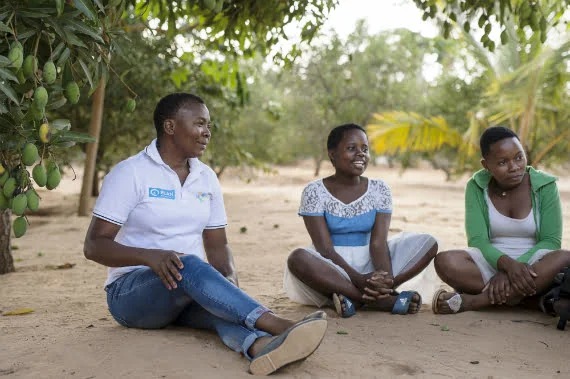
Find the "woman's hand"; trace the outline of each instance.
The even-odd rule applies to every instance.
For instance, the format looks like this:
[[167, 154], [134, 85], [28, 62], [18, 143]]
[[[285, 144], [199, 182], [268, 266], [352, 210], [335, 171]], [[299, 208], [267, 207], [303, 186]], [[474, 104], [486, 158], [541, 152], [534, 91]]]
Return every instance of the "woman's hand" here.
[[507, 303], [508, 297], [510, 296], [511, 288], [511, 284], [509, 280], [508, 275], [504, 272], [500, 271], [494, 276], [493, 276], [483, 290], [483, 292], [487, 290], [488, 294], [491, 304], [503, 304]]
[[522, 263], [510, 258], [505, 260], [502, 257], [501, 268], [507, 275], [512, 287], [521, 294], [525, 296], [531, 296], [536, 294], [536, 284], [534, 280], [537, 275], [531, 266], [525, 263]]
[[179, 271], [184, 267], [179, 257], [181, 254], [174, 251], [160, 250], [151, 250], [146, 257], [146, 265], [154, 271], [161, 279], [168, 290], [177, 289], [177, 281], [181, 281], [182, 277]]
[[392, 293], [393, 289], [393, 285], [394, 281], [392, 275], [391, 275], [384, 271], [376, 271], [368, 274], [362, 275], [362, 280], [360, 285], [364, 286], [361, 288], [357, 286], [363, 294], [363, 300], [373, 301], [384, 298], [388, 297]]

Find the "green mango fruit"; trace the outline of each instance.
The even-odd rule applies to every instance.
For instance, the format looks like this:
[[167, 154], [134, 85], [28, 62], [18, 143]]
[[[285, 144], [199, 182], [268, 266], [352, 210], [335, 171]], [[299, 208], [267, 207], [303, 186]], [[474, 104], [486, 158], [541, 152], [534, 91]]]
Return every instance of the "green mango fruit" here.
[[55, 162], [51, 159], [46, 159], [45, 164], [47, 174], [48, 173], [57, 167], [58, 167]]
[[17, 185], [16, 179], [12, 177], [10, 177], [5, 183], [3, 187], [3, 193], [7, 198], [11, 198], [13, 194], [16, 189]]
[[501, 42], [504, 46], [508, 41], [508, 35], [506, 31], [507, 30], [503, 30], [500, 36]]
[[27, 228], [27, 222], [25, 218], [23, 217], [19, 217], [14, 220], [13, 227], [15, 237], [18, 238], [22, 237], [26, 232]]
[[35, 121], [39, 121], [43, 120], [44, 116], [44, 110], [43, 108], [41, 109], [37, 107], [33, 102], [28, 111], [30, 119]]
[[220, 13], [222, 11], [224, 3], [224, 0], [217, 0], [214, 8], [214, 12], [216, 13]]
[[29, 143], [24, 146], [24, 147], [22, 151], [22, 161], [26, 166], [30, 166], [34, 164], [39, 158], [39, 153], [37, 148], [33, 143]]
[[78, 86], [77, 83], [73, 82], [68, 83], [65, 88], [65, 94], [64, 94], [66, 98], [71, 104], [75, 104], [79, 101], [80, 95], [80, 91]]
[[46, 89], [42, 86], [40, 86], [34, 91], [33, 102], [37, 109], [44, 109], [48, 101], [48, 93]]
[[0, 187], [4, 186], [4, 185], [8, 179], [9, 178], [9, 174], [6, 170], [2, 176], [0, 176]]
[[54, 62], [50, 60], [45, 63], [43, 69], [43, 79], [46, 83], [51, 84], [55, 82], [57, 75], [57, 71]]
[[46, 187], [48, 190], [52, 190], [56, 188], [59, 184], [61, 180], [61, 174], [58, 167], [57, 169], [57, 167], [48, 172], [48, 174]]
[[26, 187], [28, 185], [29, 175], [26, 169], [23, 169], [17, 172], [15, 177], [19, 187], [22, 188]]
[[216, 6], [216, 0], [203, 0], [203, 3], [204, 7], [210, 10], [214, 10]]
[[127, 101], [126, 110], [131, 113], [135, 110], [136, 106], [136, 102], [135, 99], [130, 99]]
[[15, 197], [14, 198], [12, 202], [12, 212], [18, 216], [22, 216], [24, 213], [26, 209], [27, 205], [27, 198], [26, 194], [20, 194]]
[[23, 73], [26, 79], [27, 78], [32, 78], [38, 68], [38, 61], [36, 57], [32, 55], [28, 55], [25, 59], [23, 63]]
[[18, 80], [19, 84], [24, 84], [26, 80], [23, 70], [24, 69], [21, 69], [17, 71], [16, 76]]
[[36, 192], [34, 190], [30, 189], [24, 194], [26, 194], [27, 200], [27, 207], [33, 212], [37, 211], [39, 207], [40, 199]]
[[45, 167], [41, 164], [37, 164], [33, 169], [32, 172], [32, 176], [34, 180], [39, 187], [44, 187], [47, 183], [47, 171]]
[[8, 208], [9, 204], [8, 205], [9, 201], [8, 198], [4, 195], [2, 191], [0, 191], [0, 211], [2, 211]]
[[16, 42], [14, 43], [13, 43], [10, 49], [8, 54], [8, 58], [12, 63], [12, 67], [19, 69], [22, 65], [24, 59], [23, 54], [23, 48], [21, 44], [22, 43]]

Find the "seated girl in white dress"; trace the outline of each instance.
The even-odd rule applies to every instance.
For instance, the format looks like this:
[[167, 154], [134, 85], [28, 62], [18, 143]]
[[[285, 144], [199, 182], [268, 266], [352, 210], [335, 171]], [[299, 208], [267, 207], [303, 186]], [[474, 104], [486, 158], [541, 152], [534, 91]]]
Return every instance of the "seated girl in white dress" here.
[[347, 124], [334, 128], [329, 134], [327, 144], [329, 157], [335, 169], [335, 175], [309, 183], [303, 192], [299, 213], [303, 218], [312, 242], [310, 247], [295, 249], [288, 258], [284, 279], [284, 289], [293, 301], [319, 307], [333, 304], [341, 317], [349, 317], [355, 314], [356, 309], [365, 305], [367, 309], [372, 309], [402, 314], [418, 312], [421, 305], [421, 296], [415, 291], [404, 291], [399, 295], [395, 290], [398, 286], [420, 273], [436, 255], [438, 247], [435, 239], [430, 235], [404, 232], [388, 239], [392, 208], [392, 198], [390, 188], [383, 181], [362, 176], [370, 159], [367, 134], [359, 125]]

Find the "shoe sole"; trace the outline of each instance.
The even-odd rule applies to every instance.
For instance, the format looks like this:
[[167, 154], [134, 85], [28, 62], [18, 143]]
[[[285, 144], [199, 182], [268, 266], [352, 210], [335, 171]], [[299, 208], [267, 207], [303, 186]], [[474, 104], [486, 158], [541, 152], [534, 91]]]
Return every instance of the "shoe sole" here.
[[324, 338], [327, 327], [327, 321], [323, 319], [315, 319], [315, 320], [299, 326], [291, 330], [281, 345], [270, 352], [253, 360], [250, 364], [250, 372], [254, 375], [268, 375], [289, 364], [306, 358], [312, 354], [319, 346]]

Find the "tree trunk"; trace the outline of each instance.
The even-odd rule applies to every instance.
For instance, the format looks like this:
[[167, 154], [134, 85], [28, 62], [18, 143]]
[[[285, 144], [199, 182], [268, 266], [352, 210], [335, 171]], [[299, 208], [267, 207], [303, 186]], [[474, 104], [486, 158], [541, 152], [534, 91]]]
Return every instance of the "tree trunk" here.
[[99, 179], [98, 172], [99, 171], [95, 170], [93, 178], [92, 192], [91, 196], [94, 197], [98, 197], [99, 195]]
[[4, 274], [16, 271], [15, 270], [11, 253], [10, 232], [11, 232], [10, 215], [11, 213], [9, 209], [4, 211], [0, 211], [0, 274]]
[[92, 110], [89, 133], [97, 141], [87, 144], [85, 165], [78, 211], [78, 216], [88, 216], [89, 214], [91, 196], [93, 189], [93, 182], [95, 170], [98, 146], [98, 142], [100, 134], [102, 121], [102, 115], [104, 106], [105, 90], [105, 82], [101, 78], [100, 83], [93, 96]]
[[215, 170], [216, 175], [218, 178], [219, 179], [221, 177], [225, 170], [227, 166], [226, 167], [225, 165]]
[[316, 158], [315, 161], [315, 169], [314, 176], [317, 177], [319, 175], [322, 163], [322, 159], [320, 158]]

